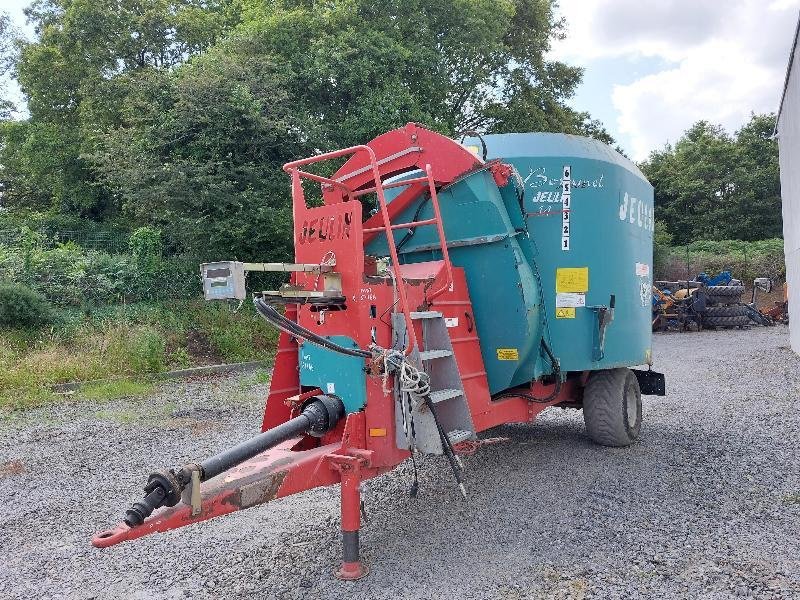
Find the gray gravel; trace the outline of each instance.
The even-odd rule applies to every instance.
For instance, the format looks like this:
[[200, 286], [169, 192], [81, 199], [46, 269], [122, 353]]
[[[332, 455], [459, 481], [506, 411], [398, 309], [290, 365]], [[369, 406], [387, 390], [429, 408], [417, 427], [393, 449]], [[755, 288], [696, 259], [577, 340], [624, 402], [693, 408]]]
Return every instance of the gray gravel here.
[[257, 432], [265, 389], [251, 375], [165, 384], [148, 400], [66, 404], [29, 411], [1, 424], [0, 455], [0, 598], [503, 598], [800, 598], [800, 417], [798, 413], [800, 362], [788, 349], [787, 329], [779, 328], [659, 335], [653, 340], [657, 366], [667, 374], [669, 396], [645, 399], [642, 439], [630, 449], [602, 449], [586, 440], [580, 411], [549, 410], [533, 425], [506, 426], [488, 433], [511, 439], [467, 457], [469, 504], [460, 501], [443, 458], [424, 461], [420, 497], [408, 499], [409, 465], [365, 484], [368, 523], [362, 531], [363, 553], [373, 573], [358, 583], [341, 583], [331, 576], [338, 562], [338, 489], [320, 489], [197, 525], [99, 551], [88, 545], [92, 533], [115, 523], [140, 489], [149, 470], [200, 458]]

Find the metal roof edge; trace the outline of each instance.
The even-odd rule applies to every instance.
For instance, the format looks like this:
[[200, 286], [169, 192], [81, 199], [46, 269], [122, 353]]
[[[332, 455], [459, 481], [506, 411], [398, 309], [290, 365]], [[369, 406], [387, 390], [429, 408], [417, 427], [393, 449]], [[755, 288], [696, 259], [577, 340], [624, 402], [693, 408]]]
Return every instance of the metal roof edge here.
[[789, 83], [792, 69], [800, 35], [800, 11], [798, 14], [798, 22], [795, 31], [794, 40], [791, 49], [781, 99], [776, 119], [773, 135], [777, 135], [778, 131], [778, 124], [780, 120]]

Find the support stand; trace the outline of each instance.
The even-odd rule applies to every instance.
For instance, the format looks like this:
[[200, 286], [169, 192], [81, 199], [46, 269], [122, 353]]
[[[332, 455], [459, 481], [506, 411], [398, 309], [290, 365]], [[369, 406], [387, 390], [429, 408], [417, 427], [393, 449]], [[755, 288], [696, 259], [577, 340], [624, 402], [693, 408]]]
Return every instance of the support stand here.
[[352, 456], [334, 455], [329, 457], [333, 467], [341, 473], [341, 523], [343, 550], [341, 567], [333, 574], [337, 579], [349, 581], [361, 579], [368, 574], [369, 570], [360, 559], [360, 544], [359, 540], [360, 518], [360, 476], [361, 458]]

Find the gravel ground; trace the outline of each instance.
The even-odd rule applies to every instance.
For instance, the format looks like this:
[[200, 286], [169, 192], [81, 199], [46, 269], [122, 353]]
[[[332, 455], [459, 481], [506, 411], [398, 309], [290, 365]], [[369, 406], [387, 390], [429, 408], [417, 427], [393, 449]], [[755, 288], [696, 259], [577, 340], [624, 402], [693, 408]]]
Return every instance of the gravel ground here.
[[469, 504], [460, 501], [443, 458], [424, 461], [419, 498], [408, 499], [409, 466], [366, 483], [365, 497], [368, 522], [362, 530], [363, 553], [373, 572], [363, 581], [343, 584], [331, 576], [338, 562], [338, 489], [316, 490], [205, 523], [98, 551], [88, 544], [92, 533], [115, 523], [138, 493], [149, 470], [200, 458], [257, 432], [265, 389], [251, 375], [166, 384], [147, 400], [64, 404], [27, 412], [1, 424], [0, 440], [0, 596], [4, 598], [492, 598], [800, 598], [800, 417], [798, 413], [800, 362], [788, 349], [788, 330], [778, 328], [660, 335], [653, 340], [657, 366], [667, 374], [668, 397], [646, 397], [641, 441], [626, 450], [596, 447], [586, 439], [580, 411], [552, 409], [531, 425], [504, 426], [488, 434], [511, 439], [467, 457]]

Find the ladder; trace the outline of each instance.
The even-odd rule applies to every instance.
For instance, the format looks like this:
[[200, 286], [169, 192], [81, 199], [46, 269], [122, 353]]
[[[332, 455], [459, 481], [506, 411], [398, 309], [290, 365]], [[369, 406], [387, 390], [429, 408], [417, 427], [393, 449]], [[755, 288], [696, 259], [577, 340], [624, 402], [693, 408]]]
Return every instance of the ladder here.
[[[442, 313], [435, 311], [411, 311], [410, 316], [412, 322], [420, 322], [422, 327], [422, 349], [414, 349], [407, 358], [427, 373], [430, 378], [431, 388], [430, 400], [442, 426], [453, 445], [476, 437], [469, 407], [467, 403], [449, 335]], [[440, 455], [444, 453], [440, 436], [430, 409], [410, 394], [401, 391], [396, 383], [395, 399], [400, 404], [395, 412], [398, 447], [415, 449], [423, 453]], [[396, 340], [405, 338], [405, 320], [399, 312], [392, 316]]]
[[[409, 345], [403, 349], [407, 356], [418, 346], [405, 284], [401, 274], [399, 256], [393, 232], [399, 229], [412, 229], [423, 226], [436, 225], [439, 243], [446, 272], [446, 283], [428, 297], [432, 299], [453, 288], [453, 273], [444, 232], [436, 187], [430, 164], [426, 164], [424, 176], [384, 183], [381, 178], [380, 166], [386, 159], [378, 160], [373, 149], [365, 145], [359, 145], [284, 164], [284, 170], [291, 175], [293, 203], [306, 205], [301, 180], [308, 179], [340, 190], [349, 197], [356, 198], [372, 193], [376, 194], [383, 224], [378, 227], [363, 229], [364, 234], [385, 232], [391, 260], [396, 277], [399, 302], [409, 337]], [[385, 193], [386, 189], [410, 186], [417, 184], [427, 184], [434, 216], [427, 220], [392, 224]], [[369, 166], [363, 168], [372, 172], [374, 186], [365, 189], [351, 190], [344, 182], [347, 178], [333, 179], [304, 171], [300, 167], [365, 151], [369, 159]]]

